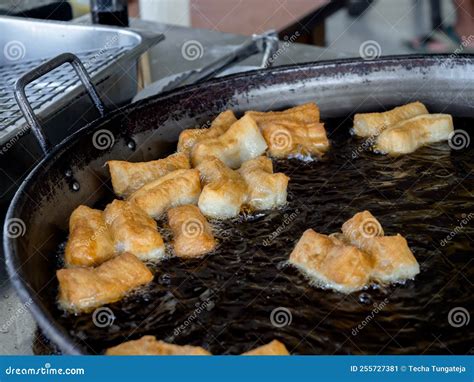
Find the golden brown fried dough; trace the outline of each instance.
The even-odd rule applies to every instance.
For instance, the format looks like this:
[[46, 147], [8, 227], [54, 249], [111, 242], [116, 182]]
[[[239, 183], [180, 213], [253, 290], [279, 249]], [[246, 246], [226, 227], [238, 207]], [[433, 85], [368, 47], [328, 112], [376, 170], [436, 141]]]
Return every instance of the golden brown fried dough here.
[[105, 355], [210, 355], [212, 354], [201, 347], [187, 345], [183, 346], [172, 344], [157, 340], [154, 336], [144, 336], [137, 340], [133, 340], [122, 343], [114, 347], [107, 349]]
[[187, 170], [176, 170], [162, 177], [157, 180], [147, 184], [131, 195], [129, 201], [135, 203], [149, 215], [154, 218], [158, 218], [170, 208], [186, 204], [197, 204], [201, 190], [199, 171], [195, 169]]
[[345, 222], [342, 226], [342, 232], [345, 238], [353, 245], [366, 252], [369, 245], [370, 245], [370, 241], [375, 237], [380, 236], [384, 236], [383, 228], [379, 222], [369, 211], [365, 210], [365, 211], [357, 213], [350, 219]]
[[98, 265], [114, 256], [114, 251], [113, 242], [104, 218], [102, 211], [94, 209], [81, 205], [74, 210], [70, 217], [69, 224], [69, 236], [65, 250], [65, 263], [67, 267], [80, 266], [94, 266]]
[[194, 147], [191, 154], [193, 166], [196, 166], [206, 159], [211, 157], [215, 157], [219, 159], [229, 167], [233, 169], [239, 168], [243, 162], [254, 158], [264, 153], [267, 148], [267, 145], [254, 120], [249, 116], [245, 116], [236, 122], [223, 134], [216, 138], [203, 140], [197, 143]]
[[384, 236], [383, 228], [376, 218], [368, 211], [364, 211], [354, 215], [354, 216], [343, 224], [342, 229], [343, 235], [347, 241], [365, 252], [370, 256], [373, 267], [371, 271], [371, 278], [377, 281], [386, 282], [402, 281], [413, 277], [419, 273], [419, 266], [405, 239], [401, 235], [391, 236]]
[[393, 155], [397, 155], [411, 153], [423, 146], [432, 143], [448, 140], [450, 135], [454, 130], [452, 118], [449, 114], [424, 114], [403, 121], [383, 131], [377, 138], [375, 148], [379, 151]]
[[217, 138], [228, 130], [232, 124], [238, 120], [230, 109], [221, 113], [212, 121], [211, 126], [207, 129], [188, 129], [184, 130], [180, 133], [177, 151], [182, 152], [188, 156], [190, 156], [192, 150], [196, 143], [206, 139]]
[[273, 167], [271, 159], [261, 155], [260, 157], [244, 162], [238, 171], [243, 177], [247, 184], [249, 195], [247, 202], [250, 207], [259, 210], [275, 208], [285, 204], [287, 199], [287, 188], [289, 179], [284, 173], [273, 173]]
[[256, 348], [250, 351], [241, 354], [248, 356], [252, 355], [256, 356], [265, 355], [290, 355], [290, 354], [284, 344], [277, 340], [274, 340], [269, 343], [262, 346]]
[[312, 102], [297, 106], [281, 111], [258, 112], [256, 111], [247, 111], [245, 114], [253, 117], [261, 128], [265, 128], [273, 123], [282, 121], [292, 121], [301, 124], [307, 124], [318, 123], [320, 120], [320, 112], [318, 106], [313, 102]]
[[174, 236], [173, 246], [175, 254], [180, 257], [199, 257], [211, 251], [215, 248], [216, 244], [211, 228], [205, 217], [201, 213], [198, 207], [191, 205], [184, 205], [179, 207], [173, 208], [168, 211], [168, 221]]
[[282, 121], [273, 123], [269, 126], [262, 129], [263, 135], [269, 148], [268, 152], [272, 157], [279, 158], [285, 158], [302, 156], [305, 157], [321, 157], [329, 148], [329, 143], [323, 123], [313, 123], [301, 124], [290, 121]]
[[304, 233], [296, 245], [290, 256], [289, 262], [301, 271], [308, 276], [320, 286], [333, 289], [345, 293], [350, 293], [361, 289], [368, 284], [372, 266], [369, 256], [355, 247], [343, 244], [337, 239], [317, 233], [313, 229], [308, 229]]
[[240, 174], [226, 166], [222, 161], [216, 158], [211, 158], [201, 162], [197, 168], [201, 174], [202, 182], [204, 186], [198, 201], [198, 206], [204, 215], [211, 218], [224, 219], [235, 217], [239, 214], [242, 206], [247, 200], [247, 193], [248, 191], [246, 182]]
[[371, 240], [367, 252], [371, 257], [374, 265], [371, 274], [371, 278], [378, 281], [387, 283], [406, 280], [414, 278], [420, 271], [419, 265], [408, 245], [407, 240], [398, 234], [395, 236], [390, 236], [376, 237]]
[[250, 111], [245, 114], [253, 117], [263, 134], [269, 148], [268, 152], [272, 157], [281, 158], [285, 158], [297, 156], [322, 156], [329, 148], [329, 141], [323, 124], [319, 122], [319, 109], [315, 103], [309, 103], [278, 112], [260, 112]]
[[190, 169], [190, 164], [188, 158], [184, 153], [176, 153], [165, 158], [153, 161], [132, 163], [132, 162], [113, 160], [107, 162], [111, 176], [112, 185], [115, 193], [118, 197], [126, 198], [136, 191], [144, 185], [157, 179], [173, 171], [181, 169]]
[[354, 115], [354, 124], [353, 128], [356, 135], [362, 137], [369, 137], [376, 136], [389, 127], [402, 121], [423, 114], [428, 114], [428, 111], [424, 105], [420, 102], [413, 102], [405, 105], [400, 106], [388, 111], [379, 113], [362, 113]]
[[115, 257], [105, 262], [96, 268], [81, 268], [61, 269], [57, 271], [57, 277], [59, 281], [59, 303], [64, 309], [75, 312], [83, 311], [87, 312], [105, 304], [112, 303], [121, 299], [127, 294], [138, 287], [148, 283], [153, 279], [153, 275], [145, 265], [135, 256], [128, 253], [126, 253]]
[[115, 200], [105, 208], [104, 213], [105, 220], [110, 229], [114, 241], [115, 251], [118, 253], [128, 252], [136, 256], [143, 261], [161, 259], [164, 255], [165, 249], [163, 240], [157, 229], [157, 224], [155, 220], [149, 216], [134, 203], [119, 200]]

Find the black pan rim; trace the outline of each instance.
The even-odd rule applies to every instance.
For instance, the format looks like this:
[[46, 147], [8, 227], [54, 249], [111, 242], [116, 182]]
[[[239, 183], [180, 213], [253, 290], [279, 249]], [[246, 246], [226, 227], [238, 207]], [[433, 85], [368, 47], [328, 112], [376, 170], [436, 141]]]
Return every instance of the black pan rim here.
[[474, 61], [474, 54], [455, 55], [451, 54], [427, 54], [423, 55], [402, 55], [384, 56], [375, 60], [365, 60], [359, 57], [286, 65], [275, 68], [259, 69], [243, 73], [239, 73], [184, 87], [164, 93], [156, 95], [116, 109], [97, 119], [87, 124], [61, 142], [37, 164], [24, 180], [16, 192], [8, 208], [3, 231], [3, 247], [8, 276], [20, 298], [21, 302], [25, 304], [31, 312], [35, 320], [44, 333], [63, 353], [76, 355], [85, 354], [64, 328], [60, 326], [48, 310], [41, 303], [30, 285], [25, 279], [18, 256], [17, 242], [7, 235], [7, 222], [18, 216], [17, 206], [23, 202], [25, 197], [25, 192], [36, 179], [40, 171], [48, 171], [48, 167], [57, 160], [57, 158], [70, 148], [80, 136], [96, 128], [124, 111], [144, 108], [153, 103], [157, 103], [170, 98], [179, 97], [202, 86], [217, 86], [222, 83], [230, 80], [255, 76], [277, 74], [306, 68], [314, 70], [334, 67], [339, 69], [347, 66], [365, 64], [366, 71], [406, 62], [408, 64], [417, 62], [421, 60], [425, 63], [430, 62], [434, 64], [448, 59], [455, 63], [470, 62]]

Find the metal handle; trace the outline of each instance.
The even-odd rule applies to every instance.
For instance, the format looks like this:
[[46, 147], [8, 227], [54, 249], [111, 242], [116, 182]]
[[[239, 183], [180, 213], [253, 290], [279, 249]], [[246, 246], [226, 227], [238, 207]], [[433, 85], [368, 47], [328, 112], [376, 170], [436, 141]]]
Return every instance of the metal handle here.
[[242, 44], [234, 51], [222, 57], [216, 62], [209, 65], [200, 71], [201, 77], [197, 82], [205, 80], [214, 77], [229, 67], [236, 64], [257, 53], [264, 52], [264, 56], [263, 59], [264, 65], [271, 65], [270, 59], [269, 55], [273, 54], [275, 43], [278, 44], [278, 39], [277, 34], [274, 30], [270, 30], [259, 35], [254, 34], [252, 38]]
[[269, 67], [272, 63], [271, 58], [278, 48], [278, 39], [277, 34], [274, 30], [270, 30], [260, 35], [254, 35], [231, 52], [221, 57], [207, 65], [198, 69], [192, 70], [177, 77], [171, 81], [160, 90], [161, 92], [173, 90], [184, 85], [196, 84], [214, 77], [233, 65], [244, 60], [249, 57], [257, 53], [264, 52], [263, 63], [263, 67]]
[[35, 135], [44, 153], [48, 154], [52, 148], [51, 144], [36, 115], [30, 103], [27, 98], [25, 89], [28, 84], [41, 77], [49, 72], [66, 63], [71, 64], [94, 105], [103, 117], [105, 113], [105, 109], [103, 103], [98, 94], [84, 66], [80, 60], [76, 55], [69, 53], [65, 53], [57, 56], [40, 65], [31, 71], [25, 74], [18, 79], [15, 84], [15, 98], [29, 126]]
[[264, 34], [263, 39], [263, 54], [261, 68], [269, 68], [273, 66], [274, 62], [273, 62], [276, 55], [277, 55], [279, 44], [278, 34], [274, 30], [270, 30]]

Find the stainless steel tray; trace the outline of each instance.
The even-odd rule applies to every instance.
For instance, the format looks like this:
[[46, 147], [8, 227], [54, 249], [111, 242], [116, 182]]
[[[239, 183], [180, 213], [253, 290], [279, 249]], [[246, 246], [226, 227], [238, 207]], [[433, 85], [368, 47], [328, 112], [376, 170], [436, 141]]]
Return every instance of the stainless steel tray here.
[[[129, 101], [136, 94], [137, 60], [140, 55], [163, 38], [163, 34], [119, 28], [73, 24], [64, 22], [42, 21], [4, 16], [0, 20], [0, 144], [4, 144], [24, 133], [25, 123], [13, 96], [13, 86], [17, 78], [34, 68], [49, 58], [65, 52], [71, 52], [80, 57], [95, 83], [99, 85], [106, 106], [117, 106]], [[45, 119], [63, 109], [74, 100], [75, 113], [81, 103], [77, 99], [82, 92], [70, 66], [64, 66], [34, 82], [27, 89], [27, 94], [36, 112], [41, 118]]]

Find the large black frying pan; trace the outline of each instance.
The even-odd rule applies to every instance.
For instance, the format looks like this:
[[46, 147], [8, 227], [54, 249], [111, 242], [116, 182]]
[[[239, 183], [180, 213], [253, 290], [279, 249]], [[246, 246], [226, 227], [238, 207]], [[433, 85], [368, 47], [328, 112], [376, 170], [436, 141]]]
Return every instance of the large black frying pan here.
[[[169, 94], [159, 95], [111, 112], [82, 129], [51, 150], [31, 110], [24, 103], [23, 86], [52, 67], [68, 61], [81, 73], [93, 100], [100, 107], [100, 100], [74, 57], [65, 54], [19, 83], [17, 95], [47, 155], [22, 184], [10, 206], [4, 230], [4, 247], [9, 275], [22, 300], [27, 304], [42, 330], [65, 353], [100, 353], [109, 346], [147, 334], [179, 344], [191, 344], [205, 346], [215, 354], [237, 354], [274, 338], [280, 339], [295, 354], [384, 354], [468, 353], [472, 343], [467, 324], [472, 295], [473, 179], [472, 123], [474, 115], [474, 56], [430, 56], [390, 57], [369, 61], [355, 59], [296, 65], [235, 75], [180, 89]], [[289, 203], [283, 210], [245, 216], [234, 221], [214, 224], [220, 245], [216, 253], [201, 260], [185, 261], [173, 258], [154, 266], [155, 278], [152, 285], [103, 311], [114, 314], [105, 324], [88, 314], [76, 316], [65, 314], [56, 307], [57, 283], [54, 271], [61, 266], [61, 249], [67, 237], [68, 217], [79, 204], [102, 207], [113, 199], [105, 161], [113, 159], [144, 161], [164, 157], [174, 151], [179, 132], [186, 128], [205, 125], [221, 111], [231, 108], [238, 114], [250, 109], [275, 110], [315, 100], [320, 107], [332, 144], [331, 151], [320, 161], [305, 163], [295, 160], [275, 162], [276, 169], [290, 175]], [[297, 239], [308, 226], [322, 233], [334, 232], [354, 213], [367, 208], [378, 217], [388, 234], [403, 233], [421, 265], [421, 274], [404, 284], [369, 289], [363, 292], [345, 295], [311, 287], [303, 277], [284, 264]], [[433, 112], [453, 113], [461, 142], [440, 143], [399, 158], [378, 155], [367, 150], [365, 144], [350, 135], [351, 115], [356, 112], [381, 110], [419, 99]], [[165, 237], [167, 227], [160, 221]]]

